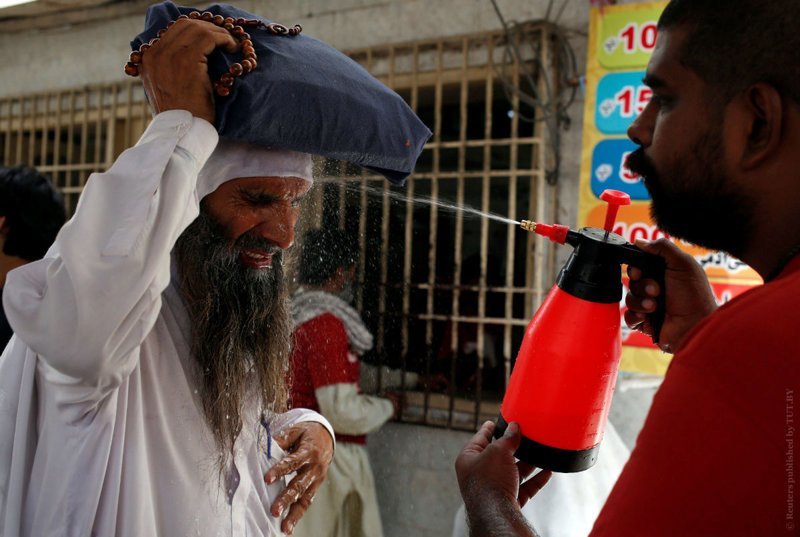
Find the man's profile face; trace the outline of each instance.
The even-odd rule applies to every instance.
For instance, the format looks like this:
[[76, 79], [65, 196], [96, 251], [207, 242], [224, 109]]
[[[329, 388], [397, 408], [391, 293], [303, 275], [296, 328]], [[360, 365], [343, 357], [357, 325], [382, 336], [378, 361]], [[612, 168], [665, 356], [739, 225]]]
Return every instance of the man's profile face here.
[[739, 257], [746, 236], [750, 214], [750, 204], [731, 179], [727, 166], [724, 133], [725, 107], [710, 85], [681, 62], [689, 29], [682, 27], [661, 31], [644, 80], [653, 90], [653, 99], [629, 129], [628, 136], [641, 147], [629, 157], [628, 167], [641, 175], [652, 198], [652, 215], [659, 227], [672, 235], [709, 248], [727, 251]]
[[253, 177], [230, 180], [224, 183], [212, 193], [205, 197], [203, 201], [204, 209], [226, 232], [231, 241], [240, 261], [244, 266], [257, 270], [272, 268], [273, 257], [281, 251], [287, 249], [293, 244], [295, 227], [299, 213], [300, 202], [307, 193], [311, 186], [309, 182], [299, 178], [269, 177]]

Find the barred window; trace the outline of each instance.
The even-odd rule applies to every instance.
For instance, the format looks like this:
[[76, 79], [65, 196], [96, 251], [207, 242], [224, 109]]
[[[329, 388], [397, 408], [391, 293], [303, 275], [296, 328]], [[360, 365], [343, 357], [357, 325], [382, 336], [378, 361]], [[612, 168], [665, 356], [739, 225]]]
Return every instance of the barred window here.
[[[319, 162], [318, 180], [308, 202], [298, 232], [323, 225], [343, 227], [361, 247], [356, 304], [376, 337], [376, 351], [365, 359], [371, 363], [427, 375], [440, 374], [447, 386], [410, 386], [402, 375], [395, 384], [407, 392], [409, 404], [402, 417], [403, 421], [471, 430], [483, 419], [494, 419], [526, 326], [550, 285], [554, 271], [554, 250], [540, 238], [520, 231], [516, 225], [482, 216], [489, 212], [511, 220], [553, 221], [557, 190], [546, 182], [548, 132], [541, 109], [515, 91], [522, 77], [533, 78], [535, 84], [553, 84], [559, 67], [548, 51], [553, 36], [548, 25], [528, 23], [517, 26], [512, 35], [502, 31], [372, 47], [348, 52], [351, 57], [403, 97], [434, 132], [406, 186], [401, 189], [343, 162]], [[138, 80], [0, 99], [0, 161], [5, 165], [28, 164], [49, 175], [64, 194], [70, 215], [90, 173], [107, 169], [125, 148], [133, 145], [151, 118]], [[378, 385], [389, 385], [389, 373], [378, 367]]]

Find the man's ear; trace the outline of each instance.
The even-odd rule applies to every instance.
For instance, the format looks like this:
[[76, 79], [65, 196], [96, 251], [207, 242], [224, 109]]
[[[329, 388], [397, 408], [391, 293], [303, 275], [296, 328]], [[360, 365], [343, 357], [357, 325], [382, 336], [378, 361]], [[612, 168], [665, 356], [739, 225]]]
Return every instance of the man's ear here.
[[741, 97], [747, 123], [747, 129], [741, 165], [746, 170], [755, 168], [774, 155], [783, 142], [784, 130], [784, 105], [781, 95], [774, 86], [760, 82], [748, 88]]
[[7, 234], [6, 217], [4, 216], [0, 216], [0, 235], [4, 235]]

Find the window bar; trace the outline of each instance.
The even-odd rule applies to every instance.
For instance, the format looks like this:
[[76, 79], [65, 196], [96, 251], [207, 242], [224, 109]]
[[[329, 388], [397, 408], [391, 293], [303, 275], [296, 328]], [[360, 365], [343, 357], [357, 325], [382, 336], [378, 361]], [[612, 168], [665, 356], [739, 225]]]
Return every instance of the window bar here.
[[[546, 182], [545, 171], [547, 167], [547, 141], [549, 137], [547, 129], [548, 118], [543, 117], [537, 124], [542, 142], [539, 147], [539, 172], [536, 176], [536, 203], [535, 222], [547, 221], [546, 208]], [[546, 291], [544, 285], [544, 275], [547, 263], [546, 254], [547, 245], [543, 237], [536, 235], [535, 264], [534, 268], [535, 280], [534, 285], [536, 296], [536, 306], [538, 307], [542, 302]], [[539, 47], [540, 69], [538, 75], [539, 95], [547, 95], [547, 75], [543, 60], [547, 57], [549, 49], [546, 33], [540, 30], [539, 37]], [[543, 116], [547, 116], [547, 111], [540, 110]]]
[[105, 97], [109, 87], [105, 86], [98, 89], [98, 103], [96, 112], [95, 135], [95, 141], [93, 155], [93, 162], [96, 164], [98, 172], [101, 168], [101, 155], [103, 132], [103, 119], [105, 108]]
[[123, 147], [125, 148], [130, 147], [132, 138], [132, 113], [133, 91], [133, 87], [134, 83], [132, 81], [127, 83], [127, 88], [125, 104], [124, 133]]
[[[436, 244], [438, 220], [438, 212], [437, 205], [439, 192], [438, 187], [438, 174], [440, 170], [440, 148], [433, 148], [433, 161], [431, 183], [431, 194], [429, 242], [429, 267], [428, 282], [432, 287], [427, 294], [427, 313], [431, 316], [434, 312], [434, 298], [435, 292], [433, 288], [436, 282]], [[436, 75], [434, 113], [434, 141], [441, 142], [442, 107], [443, 87], [442, 83], [443, 57], [443, 42], [439, 39], [436, 50]], [[430, 374], [431, 364], [433, 353], [433, 321], [429, 319], [426, 323], [426, 347], [428, 355], [426, 362], [426, 374]], [[424, 405], [423, 422], [427, 424], [430, 404], [430, 386], [426, 384], [424, 394]]]
[[[60, 188], [67, 185], [60, 181], [59, 166], [61, 165], [63, 118], [63, 100], [64, 94], [60, 91], [56, 93], [56, 118], [54, 132], [54, 143], [53, 170], [51, 176], [56, 187]], [[67, 203], [68, 217], [71, 213], [71, 209]], [[66, 195], [64, 197], [66, 202]]]
[[43, 125], [41, 145], [40, 148], [40, 165], [45, 166], [49, 165], [48, 152], [48, 141], [50, 129], [50, 104], [52, 96], [50, 93], [44, 95]]
[[498, 317], [484, 317], [460, 315], [455, 316], [444, 314], [434, 314], [430, 315], [422, 313], [418, 317], [423, 320], [430, 320], [449, 321], [454, 319], [462, 323], [469, 324], [500, 325], [510, 324], [514, 326], [527, 326], [528, 321], [524, 319], [514, 319], [510, 320]]
[[2, 131], [4, 135], [3, 148], [3, 165], [7, 166], [11, 166], [11, 140], [12, 122], [11, 118], [12, 114], [12, 103], [11, 99], [0, 99], [0, 110], [6, 109], [6, 113], [1, 116], [6, 118], [6, 128]]
[[460, 121], [459, 126], [459, 139], [460, 143], [458, 154], [457, 204], [458, 208], [455, 217], [455, 240], [454, 265], [452, 305], [451, 336], [451, 353], [449, 394], [449, 406], [447, 427], [452, 429], [455, 404], [456, 374], [458, 353], [459, 335], [459, 322], [454, 318], [460, 315], [460, 292], [462, 261], [463, 223], [464, 185], [464, 177], [466, 165], [466, 143], [467, 133], [469, 88], [467, 74], [469, 60], [470, 40], [465, 37], [462, 41], [462, 63], [460, 87], [459, 108]]
[[[516, 140], [519, 133], [519, 96], [518, 92], [513, 92], [511, 106], [514, 113], [511, 119], [510, 170], [508, 193], [508, 219], [517, 220], [517, 187], [518, 179], [516, 174], [518, 163], [519, 146]], [[514, 284], [515, 256], [516, 250], [515, 246], [518, 230], [516, 226], [509, 225], [507, 231], [506, 254], [506, 271], [505, 286], [511, 288]], [[507, 324], [504, 328], [503, 344], [504, 378], [503, 388], [507, 387], [511, 372], [512, 348], [512, 324]], [[513, 304], [514, 294], [507, 292], [505, 298], [505, 315], [507, 319], [511, 319], [513, 314]], [[520, 66], [516, 60], [512, 65], [512, 82], [515, 87], [519, 87], [520, 75]], [[519, 37], [515, 35], [515, 40], [519, 43]]]
[[[368, 182], [366, 170], [362, 169], [360, 180], [360, 203], [358, 236], [359, 246], [359, 256], [358, 279], [360, 283], [358, 291], [357, 304], [358, 311], [363, 312], [364, 293], [366, 276], [366, 233], [368, 205], [368, 198], [367, 194]], [[372, 73], [373, 67], [373, 48], [367, 49], [367, 56], [365, 68], [369, 73]]]
[[152, 113], [148, 103], [142, 92], [141, 102], [139, 100], [139, 104], [141, 108], [141, 117], [142, 123], [141, 128], [135, 137], [137, 140], [146, 129], [149, 124], [152, 120]]
[[[87, 160], [88, 146], [89, 107], [89, 91], [84, 91], [82, 103], [83, 109], [81, 126], [80, 153], [80, 164], [85, 165]], [[78, 174], [78, 182], [80, 187], [84, 186], [88, 175], [86, 171], [83, 171]]]
[[116, 156], [115, 151], [117, 136], [117, 121], [119, 110], [119, 98], [120, 88], [116, 83], [111, 86], [111, 105], [110, 116], [108, 120], [108, 134], [106, 142], [105, 162], [104, 171], [111, 167]]
[[[478, 363], [476, 379], [475, 408], [473, 426], [477, 428], [480, 416], [480, 410], [482, 395], [482, 382], [485, 353], [484, 354], [485, 338], [485, 326], [482, 320], [486, 317], [486, 284], [488, 257], [488, 228], [489, 220], [486, 216], [481, 218], [480, 249], [480, 286], [478, 307], [479, 311], [478, 315], [479, 319], [477, 330], [477, 353]], [[487, 39], [487, 60], [488, 66], [485, 89], [486, 93], [485, 106], [485, 116], [484, 137], [487, 141], [492, 138], [493, 115], [494, 63], [494, 37], [490, 35]], [[491, 179], [488, 173], [491, 169], [491, 146], [487, 144], [484, 148], [483, 160], [482, 199], [481, 210], [486, 213], [490, 208], [490, 201]]]
[[[405, 381], [409, 348], [409, 325], [411, 282], [413, 231], [415, 176], [411, 176], [407, 182], [406, 191], [406, 208], [403, 276], [402, 335], [402, 353], [401, 358], [402, 362], [401, 391], [405, 391]], [[415, 44], [412, 51], [412, 64], [410, 105], [416, 114], [418, 107], [418, 76], [419, 46]]]
[[[383, 359], [385, 347], [386, 312], [388, 260], [390, 233], [390, 211], [389, 184], [387, 180], [382, 180], [382, 212], [381, 221], [382, 225], [381, 232], [381, 257], [379, 303], [378, 332], [376, 340], [376, 350], [381, 359], [378, 365], [377, 383], [379, 392], [383, 389]], [[396, 54], [396, 49], [392, 45], [389, 49], [388, 82], [388, 87], [393, 87], [395, 82]], [[400, 374], [405, 377], [405, 371]]]
[[[548, 64], [552, 78], [553, 95], [559, 95], [560, 90], [559, 85], [560, 76], [556, 76], [561, 68], [557, 61], [557, 55], [555, 55]], [[548, 253], [548, 262], [547, 275], [548, 281], [554, 281], [557, 273], [556, 264], [556, 256], [557, 252], [555, 246], [551, 244]], [[555, 221], [558, 215], [558, 186], [549, 186], [550, 198], [550, 213]], [[552, 33], [548, 26], [548, 33], [546, 41], [548, 45], [551, 41]], [[549, 51], [549, 45], [547, 50]]]
[[36, 125], [38, 117], [38, 95], [32, 95], [31, 100], [30, 131], [28, 141], [28, 149], [27, 164], [31, 167], [36, 167]]
[[[74, 89], [70, 91], [68, 99], [68, 116], [67, 135], [66, 158], [66, 163], [71, 165], [74, 161], [74, 136], [76, 117], [75, 111], [76, 93]], [[76, 186], [73, 182], [73, 173], [70, 168], [65, 174], [65, 180], [64, 184], [65, 188], [67, 206], [72, 210], [77, 206], [72, 202], [74, 194], [71, 188]]]
[[19, 109], [18, 124], [16, 146], [16, 156], [14, 165], [18, 165], [23, 163], [24, 126], [24, 118], [25, 98], [21, 96], [19, 99]]
[[[526, 265], [526, 287], [531, 291], [526, 294], [525, 309], [525, 317], [529, 319], [533, 316], [534, 307], [539, 307], [541, 290], [534, 285], [534, 267], [538, 261], [537, 254], [544, 244], [540, 237], [531, 233], [526, 233], [526, 240], [527, 244], [526, 251], [527, 260]], [[529, 218], [539, 222], [540, 216], [536, 211], [538, 186], [542, 179], [541, 168], [543, 143], [532, 145], [531, 152], [531, 157], [533, 165], [530, 174], [530, 182], [528, 206]], [[534, 127], [535, 131], [541, 131], [541, 121], [537, 121]], [[536, 109], [536, 113], [541, 111]]]

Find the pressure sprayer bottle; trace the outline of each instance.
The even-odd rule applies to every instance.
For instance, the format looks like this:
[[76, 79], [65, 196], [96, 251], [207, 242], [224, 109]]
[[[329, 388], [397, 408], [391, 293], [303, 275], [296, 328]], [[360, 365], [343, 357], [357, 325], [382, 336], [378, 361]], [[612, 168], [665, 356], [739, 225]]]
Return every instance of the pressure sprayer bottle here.
[[[646, 276], [659, 281], [663, 293], [665, 263], [663, 258], [643, 252], [612, 231], [619, 206], [631, 204], [629, 196], [622, 192], [607, 190], [600, 197], [608, 203], [604, 229], [584, 228], [577, 231], [561, 225], [549, 225], [523, 221], [522, 228], [563, 244], [569, 244], [574, 250], [558, 276], [557, 282], [527, 327], [501, 408], [495, 434], [498, 439], [511, 421], [519, 423], [522, 440], [516, 457], [534, 466], [559, 472], [578, 472], [589, 468], [595, 463], [610, 405], [621, 354], [620, 303], [622, 296], [621, 265], [628, 264], [641, 269]], [[651, 318], [656, 343], [663, 319], [663, 308], [660, 304]]]

